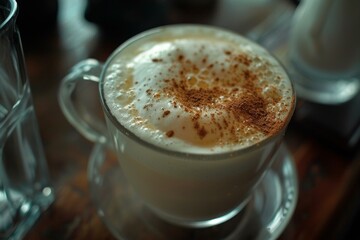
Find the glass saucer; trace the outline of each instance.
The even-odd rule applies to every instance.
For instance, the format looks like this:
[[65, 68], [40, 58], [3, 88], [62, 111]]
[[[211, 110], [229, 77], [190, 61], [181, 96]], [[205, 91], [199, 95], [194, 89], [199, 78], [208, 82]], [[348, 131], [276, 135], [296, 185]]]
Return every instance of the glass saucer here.
[[190, 228], [174, 225], [159, 218], [148, 209], [128, 184], [114, 153], [106, 147], [100, 144], [96, 144], [91, 154], [88, 170], [88, 175], [92, 200], [96, 207], [99, 216], [116, 238], [129, 240], [144, 239], [158, 240], [179, 239], [224, 239], [228, 240], [235, 239], [276, 239], [282, 232], [288, 223], [295, 209], [298, 195], [298, 190], [296, 170], [291, 155], [285, 145], [281, 146], [274, 160], [272, 167], [268, 170], [263, 179], [254, 192], [246, 208], [226, 222], [216, 226], [205, 228]]

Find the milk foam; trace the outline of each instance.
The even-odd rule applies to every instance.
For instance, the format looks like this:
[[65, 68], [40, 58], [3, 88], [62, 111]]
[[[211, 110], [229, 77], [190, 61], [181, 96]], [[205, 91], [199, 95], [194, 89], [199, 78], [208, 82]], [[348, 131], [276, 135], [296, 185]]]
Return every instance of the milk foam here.
[[161, 36], [153, 36], [133, 44], [114, 57], [106, 73], [104, 84], [104, 94], [106, 103], [114, 117], [125, 127], [141, 138], [154, 144], [173, 150], [201, 153], [210, 152], [222, 152], [246, 147], [254, 144], [276, 133], [284, 126], [294, 101], [291, 84], [285, 72], [273, 58], [263, 49], [238, 36], [225, 32], [216, 32], [210, 29], [183, 27], [171, 29], [165, 29]]

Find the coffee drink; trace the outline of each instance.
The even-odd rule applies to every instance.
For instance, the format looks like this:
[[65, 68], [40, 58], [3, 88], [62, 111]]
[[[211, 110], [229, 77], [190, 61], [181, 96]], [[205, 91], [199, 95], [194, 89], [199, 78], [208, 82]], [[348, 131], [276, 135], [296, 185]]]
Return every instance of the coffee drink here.
[[190, 28], [185, 27], [167, 30], [160, 36], [151, 37], [144, 42], [140, 41], [133, 44], [114, 59], [107, 73], [104, 85], [104, 95], [111, 112], [122, 125], [143, 139], [163, 147], [177, 151], [208, 153], [230, 151], [253, 145], [278, 132], [286, 122], [294, 101], [291, 84], [285, 72], [273, 58], [263, 49], [238, 36], [225, 32], [220, 33], [213, 30]]
[[[105, 106], [112, 121], [108, 121], [122, 168], [135, 190], [151, 208], [167, 219], [180, 223], [205, 221], [219, 217], [231, 212], [238, 211], [269, 165], [294, 108], [294, 95], [291, 83], [286, 73], [276, 60], [263, 48], [237, 34], [211, 27], [180, 25], [160, 28], [136, 37], [126, 43], [115, 52], [105, 66], [101, 91]], [[123, 134], [114, 134], [117, 128], [121, 128]]]

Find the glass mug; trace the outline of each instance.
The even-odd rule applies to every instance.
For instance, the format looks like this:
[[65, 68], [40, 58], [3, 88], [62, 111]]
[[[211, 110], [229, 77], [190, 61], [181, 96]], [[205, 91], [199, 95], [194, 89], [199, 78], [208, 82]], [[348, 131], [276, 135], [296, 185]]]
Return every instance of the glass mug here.
[[29, 84], [26, 73], [20, 35], [16, 25], [16, 18], [18, 10], [15, 0], [0, 0], [0, 239], [21, 239], [25, 234], [33, 225], [40, 215], [54, 200], [54, 192], [50, 183], [44, 151], [41, 141]]
[[[236, 34], [219, 28], [197, 25], [173, 25], [148, 30], [130, 39], [117, 48], [104, 64], [92, 59], [87, 59], [75, 66], [63, 80], [59, 90], [59, 100], [61, 108], [69, 121], [86, 137], [92, 141], [103, 143], [113, 147], [125, 175], [137, 194], [151, 210], [163, 219], [178, 225], [194, 227], [208, 227], [227, 221], [241, 211], [247, 203], [252, 192], [271, 165], [274, 156], [280, 144], [295, 107], [295, 97], [292, 85], [286, 73], [277, 61], [263, 48]], [[227, 149], [218, 148], [222, 143], [218, 142], [218, 138], [227, 141], [224, 132], [231, 134], [227, 124], [231, 122], [231, 117], [223, 119], [215, 124], [219, 131], [207, 128], [210, 120], [206, 120], [202, 127], [194, 125], [195, 134], [184, 130], [183, 138], [187, 138], [189, 143], [177, 145], [177, 139], [173, 140], [188, 122], [198, 118], [198, 114], [190, 115], [189, 119], [181, 119], [189, 113], [185, 104], [194, 104], [194, 111], [199, 108], [197, 101], [205, 100], [219, 87], [201, 89], [191, 96], [189, 91], [183, 96], [176, 95], [185, 89], [179, 86], [177, 93], [162, 95], [171, 97], [170, 102], [163, 103], [156, 100], [158, 96], [154, 89], [145, 89], [148, 83], [144, 83], [144, 89], [137, 89], [149, 98], [150, 104], [146, 104], [136, 110], [132, 109], [126, 119], [120, 119], [128, 113], [113, 114], [112, 111], [120, 106], [108, 98], [112, 94], [109, 89], [125, 86], [124, 94], [114, 97], [123, 99], [124, 105], [133, 98], [134, 90], [128, 92], [127, 87], [139, 84], [132, 74], [144, 73], [144, 82], [156, 67], [145, 64], [150, 63], [161, 67], [163, 62], [169, 61], [171, 65], [166, 65], [166, 69], [177, 61], [184, 65], [189, 64], [181, 74], [190, 74], [186, 79], [190, 82], [199, 80], [205, 74], [212, 74], [193, 67], [190, 62], [185, 60], [194, 47], [185, 47], [184, 56], [180, 53], [175, 57], [165, 53], [172, 45], [165, 42], [181, 39], [185, 41], [192, 36], [196, 39], [211, 38], [210, 42], [231, 41], [231, 46], [237, 48], [237, 43], [245, 44], [244, 51], [251, 49], [265, 58], [276, 68], [283, 81], [280, 88], [287, 88], [286, 104], [280, 104], [276, 106], [285, 106], [281, 123], [275, 130], [261, 139], [240, 148], [235, 147]], [[79, 107], [85, 102], [77, 102], [73, 95], [79, 83], [87, 80], [98, 82], [102, 106], [107, 126], [93, 114], [80, 112]], [[167, 124], [168, 129], [162, 132], [157, 130], [146, 136], [140, 131], [154, 128], [151, 126], [136, 126], [140, 116], [131, 116], [135, 112], [141, 112], [143, 108], [149, 118], [160, 122], [180, 109], [186, 111], [179, 113], [173, 122]], [[216, 51], [205, 55], [209, 58], [199, 60], [200, 64], [216, 68], [212, 63], [223, 66]], [[146, 56], [137, 57], [140, 63], [132, 63], [135, 57], [151, 47], [156, 53], [146, 61]], [[254, 63], [262, 57], [255, 57], [253, 66], [264, 74], [268, 73], [262, 64]], [[209, 148], [193, 146], [201, 143], [202, 139], [216, 143]], [[259, 102], [252, 105], [239, 107], [251, 115]], [[136, 68], [142, 64], [146, 65], [143, 70], [127, 75], [129, 68]], [[270, 88], [265, 90], [266, 94], [275, 95], [276, 90]], [[248, 59], [237, 59], [245, 66], [249, 64]], [[109, 79], [119, 79], [119, 86], [113, 84]], [[232, 53], [221, 50], [225, 58]], [[244, 124], [254, 124], [250, 121], [243, 120]], [[196, 55], [202, 51], [202, 45], [196, 45], [200, 50]], [[215, 102], [223, 97], [217, 95]], [[180, 103], [173, 101], [178, 96]], [[212, 132], [216, 132], [215, 137], [211, 138]], [[275, 112], [273, 116], [277, 116], [281, 113]], [[251, 132], [253, 128], [244, 127]], [[220, 73], [226, 70], [218, 68]], [[134, 102], [143, 102], [140, 98]], [[192, 137], [185, 136], [188, 132]], [[251, 94], [245, 97], [253, 98]], [[164, 108], [171, 107], [171, 111]], [[173, 80], [164, 80], [165, 83]], [[205, 84], [200, 82], [199, 87]], [[126, 106], [119, 107], [124, 110]], [[173, 82], [173, 87], [178, 85]], [[167, 140], [172, 143], [167, 145]], [[159, 57], [159, 51], [163, 58]], [[274, 121], [271, 127], [276, 125]]]
[[320, 0], [318, 1], [302, 1], [295, 12], [290, 34], [289, 43], [288, 59], [286, 64], [295, 85], [298, 96], [311, 102], [333, 106], [345, 104], [359, 96], [360, 90], [360, 17], [360, 1]]

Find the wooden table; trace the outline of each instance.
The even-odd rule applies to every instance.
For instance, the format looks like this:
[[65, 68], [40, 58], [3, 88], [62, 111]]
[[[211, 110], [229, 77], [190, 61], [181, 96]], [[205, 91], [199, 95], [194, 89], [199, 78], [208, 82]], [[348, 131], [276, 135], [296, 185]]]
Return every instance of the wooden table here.
[[[52, 205], [40, 218], [37, 223], [24, 239], [30, 240], [49, 239], [59, 240], [66, 239], [115, 239], [101, 221], [90, 199], [87, 177], [87, 168], [88, 160], [93, 144], [82, 137], [67, 121], [60, 110], [57, 99], [57, 95], [59, 84], [62, 78], [74, 64], [83, 59], [92, 57], [103, 61], [122, 41], [121, 37], [102, 37], [95, 25], [91, 25], [83, 19], [82, 11], [85, 1], [59, 0], [58, 24], [56, 29], [48, 34], [36, 36], [24, 35], [23, 40], [27, 67], [41, 133], [51, 176], [56, 192], [56, 200]], [[299, 197], [297, 206], [291, 221], [281, 236], [280, 239], [340, 239], [345, 236], [360, 202], [359, 184], [360, 176], [360, 152], [358, 148], [349, 153], [345, 153], [333, 146], [327, 144], [302, 128], [301, 123], [291, 122], [285, 140], [295, 160], [299, 178]], [[189, 21], [206, 22], [206, 17], [194, 14]], [[221, 22], [228, 27], [237, 26], [236, 21], [225, 21]], [[173, 12], [171, 16], [174, 21], [180, 21], [179, 12]]]

